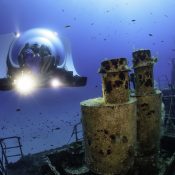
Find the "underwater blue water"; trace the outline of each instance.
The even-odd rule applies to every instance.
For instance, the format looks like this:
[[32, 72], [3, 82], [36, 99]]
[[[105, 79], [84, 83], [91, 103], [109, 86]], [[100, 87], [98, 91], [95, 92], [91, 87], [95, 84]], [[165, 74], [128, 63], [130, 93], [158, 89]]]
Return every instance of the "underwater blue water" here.
[[[98, 73], [98, 69], [102, 60], [117, 57], [128, 57], [129, 65], [132, 66], [132, 52], [138, 49], [150, 49], [153, 56], [158, 57], [158, 62], [155, 66], [155, 80], [161, 79], [163, 81], [167, 78], [171, 81], [171, 60], [175, 54], [175, 26], [174, 22], [175, 14], [175, 0], [107, 0], [0, 0], [0, 35], [8, 34], [12, 32], [19, 32], [21, 33], [33, 28], [42, 28], [49, 29], [58, 33], [58, 36], [62, 36], [68, 39], [71, 45], [72, 55], [75, 68], [79, 75], [88, 76], [88, 82], [86, 87], [76, 88], [64, 88], [56, 90], [48, 89], [42, 89], [33, 94], [29, 97], [22, 97], [13, 91], [9, 92], [0, 92], [0, 137], [5, 137], [13, 135], [17, 135], [21, 136], [25, 154], [36, 152], [66, 144], [72, 131], [73, 125], [80, 121], [80, 109], [79, 105], [80, 101], [90, 98], [101, 96], [101, 77]], [[3, 74], [6, 69], [0, 65], [0, 74]], [[0, 48], [1, 53], [4, 49], [2, 42]], [[60, 127], [59, 131], [53, 129]], [[22, 110], [16, 111], [17, 107]]]

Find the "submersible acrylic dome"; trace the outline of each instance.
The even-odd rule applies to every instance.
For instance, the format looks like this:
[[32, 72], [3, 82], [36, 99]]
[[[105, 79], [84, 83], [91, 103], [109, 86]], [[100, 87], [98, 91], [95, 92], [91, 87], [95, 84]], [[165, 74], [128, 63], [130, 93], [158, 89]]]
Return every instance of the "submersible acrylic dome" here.
[[19, 65], [18, 56], [23, 48], [24, 48], [25, 44], [28, 43], [31, 45], [35, 44], [36, 42], [38, 45], [42, 45], [43, 44], [49, 48], [50, 48], [52, 54], [56, 60], [54, 60], [60, 63], [58, 64], [62, 64], [64, 59], [64, 52], [65, 52], [63, 44], [58, 34], [55, 32], [46, 29], [38, 28], [34, 28], [36, 29], [31, 29], [19, 35], [17, 35], [16, 39], [13, 41], [9, 49], [9, 60], [13, 67], [19, 68]]

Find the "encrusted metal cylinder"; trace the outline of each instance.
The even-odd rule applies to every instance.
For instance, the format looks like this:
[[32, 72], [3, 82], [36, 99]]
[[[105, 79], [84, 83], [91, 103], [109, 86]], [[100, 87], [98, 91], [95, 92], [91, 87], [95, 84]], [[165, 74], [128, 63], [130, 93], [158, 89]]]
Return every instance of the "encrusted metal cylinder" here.
[[161, 106], [162, 102], [161, 97], [161, 93], [158, 89], [157, 91], [156, 89], [155, 94], [145, 95], [147, 96], [141, 96], [137, 97], [137, 113], [138, 117], [137, 126], [137, 134], [138, 150], [138, 154], [143, 155], [147, 155], [154, 154], [158, 153], [159, 149], [160, 141], [160, 135], [161, 115]]
[[128, 67], [126, 58], [120, 58], [116, 59], [113, 59], [105, 61], [104, 60], [101, 64], [101, 67], [99, 73], [103, 74], [102, 75], [102, 86], [103, 96], [106, 103], [123, 103], [128, 101], [129, 99], [129, 78], [128, 71], [130, 70]]
[[139, 50], [134, 52], [133, 53], [133, 66], [135, 74], [135, 80], [136, 90], [136, 94], [137, 96], [150, 94], [153, 93], [154, 93], [154, 83], [153, 70], [153, 66], [156, 60], [157, 59], [151, 58], [151, 54], [150, 50]]
[[162, 102], [161, 97], [161, 92], [158, 90], [154, 90], [154, 86], [153, 67], [156, 60], [155, 58], [151, 58], [151, 54], [150, 50], [139, 50], [133, 53], [133, 66], [135, 74], [135, 94], [137, 98], [137, 151], [136, 164], [139, 168], [139, 173], [143, 175], [151, 174], [153, 175], [157, 175], [158, 169], [157, 165], [158, 161], [158, 155], [160, 143], [160, 136], [161, 130], [160, 132], [161, 120], [161, 106]]
[[86, 163], [90, 170], [96, 174], [109, 175], [120, 174], [125, 175], [128, 171], [133, 165], [134, 161], [134, 157], [136, 142], [136, 99], [131, 97], [128, 102], [120, 104], [106, 104], [103, 98], [98, 98], [96, 99], [92, 99], [85, 101], [81, 102], [82, 117], [82, 121], [84, 133], [85, 147], [85, 157]]

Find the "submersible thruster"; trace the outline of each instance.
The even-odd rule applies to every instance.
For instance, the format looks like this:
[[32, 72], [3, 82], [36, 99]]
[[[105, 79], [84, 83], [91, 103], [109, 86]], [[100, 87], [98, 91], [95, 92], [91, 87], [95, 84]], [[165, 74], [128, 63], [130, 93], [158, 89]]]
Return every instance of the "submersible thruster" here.
[[116, 59], [113, 59], [102, 62], [101, 67], [99, 72], [102, 74], [102, 85], [103, 97], [92, 99], [81, 102], [82, 118], [83, 128], [84, 132], [85, 148], [85, 160], [87, 165], [91, 171], [97, 174], [109, 175], [116, 174], [121, 174], [123, 175], [127, 173], [129, 169], [133, 166], [135, 153], [136, 141], [136, 109], [137, 107], [136, 98], [130, 97], [129, 86], [129, 70], [126, 58], [120, 58]]

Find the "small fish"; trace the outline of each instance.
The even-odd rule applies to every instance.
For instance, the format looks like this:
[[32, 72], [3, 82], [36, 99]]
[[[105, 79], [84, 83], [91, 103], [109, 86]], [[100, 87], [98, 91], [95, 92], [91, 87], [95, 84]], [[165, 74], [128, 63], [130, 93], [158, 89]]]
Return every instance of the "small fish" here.
[[150, 33], [149, 36], [153, 36], [154, 35]]
[[22, 110], [19, 108], [16, 109], [17, 113], [18, 112]]
[[65, 28], [70, 28], [72, 26], [70, 25], [66, 25]]
[[134, 19], [130, 21], [134, 22], [137, 20]]
[[60, 128], [58, 127], [53, 130], [60, 130]]
[[4, 125], [2, 128], [1, 126], [1, 130], [4, 130], [5, 129]]

